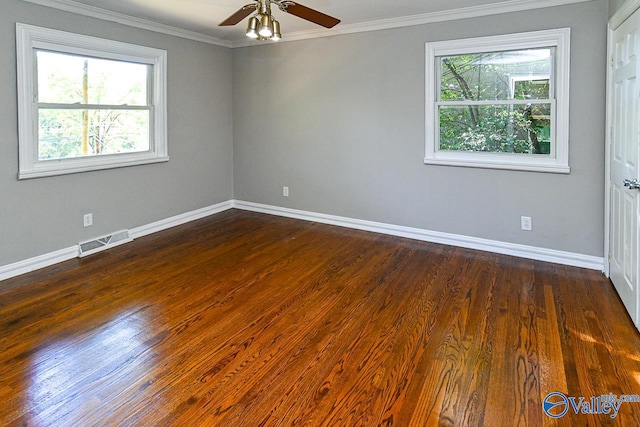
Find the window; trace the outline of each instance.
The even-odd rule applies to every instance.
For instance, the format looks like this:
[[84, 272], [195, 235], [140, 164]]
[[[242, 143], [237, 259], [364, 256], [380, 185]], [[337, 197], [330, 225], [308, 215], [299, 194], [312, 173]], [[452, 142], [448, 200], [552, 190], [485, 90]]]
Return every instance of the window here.
[[563, 173], [569, 173], [568, 156], [569, 28], [545, 31], [430, 43], [426, 43], [426, 140], [425, 163], [464, 166]]
[[23, 179], [158, 162], [168, 161], [166, 130], [166, 51], [21, 24], [17, 24], [19, 131], [19, 178]]

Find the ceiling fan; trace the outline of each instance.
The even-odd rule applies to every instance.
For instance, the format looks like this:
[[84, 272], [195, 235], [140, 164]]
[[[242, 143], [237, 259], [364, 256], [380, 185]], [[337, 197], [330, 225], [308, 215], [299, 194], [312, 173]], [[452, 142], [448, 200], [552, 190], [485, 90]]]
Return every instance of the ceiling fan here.
[[249, 19], [246, 31], [246, 35], [250, 38], [261, 40], [280, 40], [282, 37], [280, 31], [280, 23], [271, 15], [271, 5], [274, 4], [282, 11], [299, 17], [327, 28], [331, 28], [338, 24], [340, 20], [310, 8], [289, 0], [254, 0], [254, 2], [244, 6], [218, 25], [221, 26], [231, 26], [238, 23], [251, 14], [255, 14]]

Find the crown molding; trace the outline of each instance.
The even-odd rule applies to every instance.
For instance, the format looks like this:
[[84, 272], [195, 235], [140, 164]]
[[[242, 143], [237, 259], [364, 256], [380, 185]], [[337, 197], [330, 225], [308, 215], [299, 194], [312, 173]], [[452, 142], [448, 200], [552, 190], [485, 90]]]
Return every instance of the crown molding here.
[[83, 4], [70, 0], [23, 0], [23, 1], [68, 12], [117, 23], [133, 27], [165, 34], [206, 43], [224, 47], [233, 47], [230, 41], [222, 39], [201, 33], [180, 28], [129, 15], [111, 11], [93, 6]]
[[[372, 21], [363, 23], [340, 25], [329, 30], [323, 29], [285, 33], [279, 43], [308, 39], [390, 29], [472, 18], [545, 8], [594, 1], [592, 0], [507, 0], [494, 3], [409, 16]], [[244, 39], [232, 41], [232, 47], [256, 46], [256, 41], [249, 39]]]
[[[340, 25], [332, 29], [322, 29], [285, 33], [283, 38], [278, 43], [325, 37], [413, 26], [515, 12], [593, 1], [595, 0], [507, 0], [489, 4], [402, 17], [386, 19], [354, 24]], [[82, 4], [72, 0], [23, 0], [23, 1], [121, 24], [156, 32], [230, 48], [265, 45], [246, 38], [235, 40], [225, 40], [201, 33], [183, 29], [168, 25], [88, 5]]]

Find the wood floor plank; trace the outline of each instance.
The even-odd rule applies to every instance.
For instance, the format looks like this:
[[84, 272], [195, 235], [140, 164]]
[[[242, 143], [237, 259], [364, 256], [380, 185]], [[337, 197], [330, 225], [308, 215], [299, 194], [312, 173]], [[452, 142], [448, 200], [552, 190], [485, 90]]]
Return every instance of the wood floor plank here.
[[544, 414], [542, 404], [547, 394], [556, 391], [572, 396], [640, 394], [640, 338], [609, 281], [598, 272], [248, 212], [232, 210], [135, 240], [127, 245], [0, 282], [0, 425], [15, 426], [215, 426], [473, 426], [640, 425], [640, 403], [622, 403], [618, 415], [573, 413], [556, 420]]

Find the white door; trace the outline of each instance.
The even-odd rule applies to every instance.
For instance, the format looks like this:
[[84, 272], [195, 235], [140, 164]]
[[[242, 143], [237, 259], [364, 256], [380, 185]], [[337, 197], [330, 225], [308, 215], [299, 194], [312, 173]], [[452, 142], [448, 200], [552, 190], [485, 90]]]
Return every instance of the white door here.
[[636, 76], [640, 68], [640, 9], [632, 15], [613, 32], [614, 41], [612, 58], [613, 76], [612, 113], [611, 117], [612, 134], [610, 150], [610, 231], [610, 277], [636, 326], [640, 329], [639, 251], [638, 251], [640, 227], [640, 189], [634, 189], [636, 180], [640, 177], [640, 137], [639, 133], [640, 76]]

